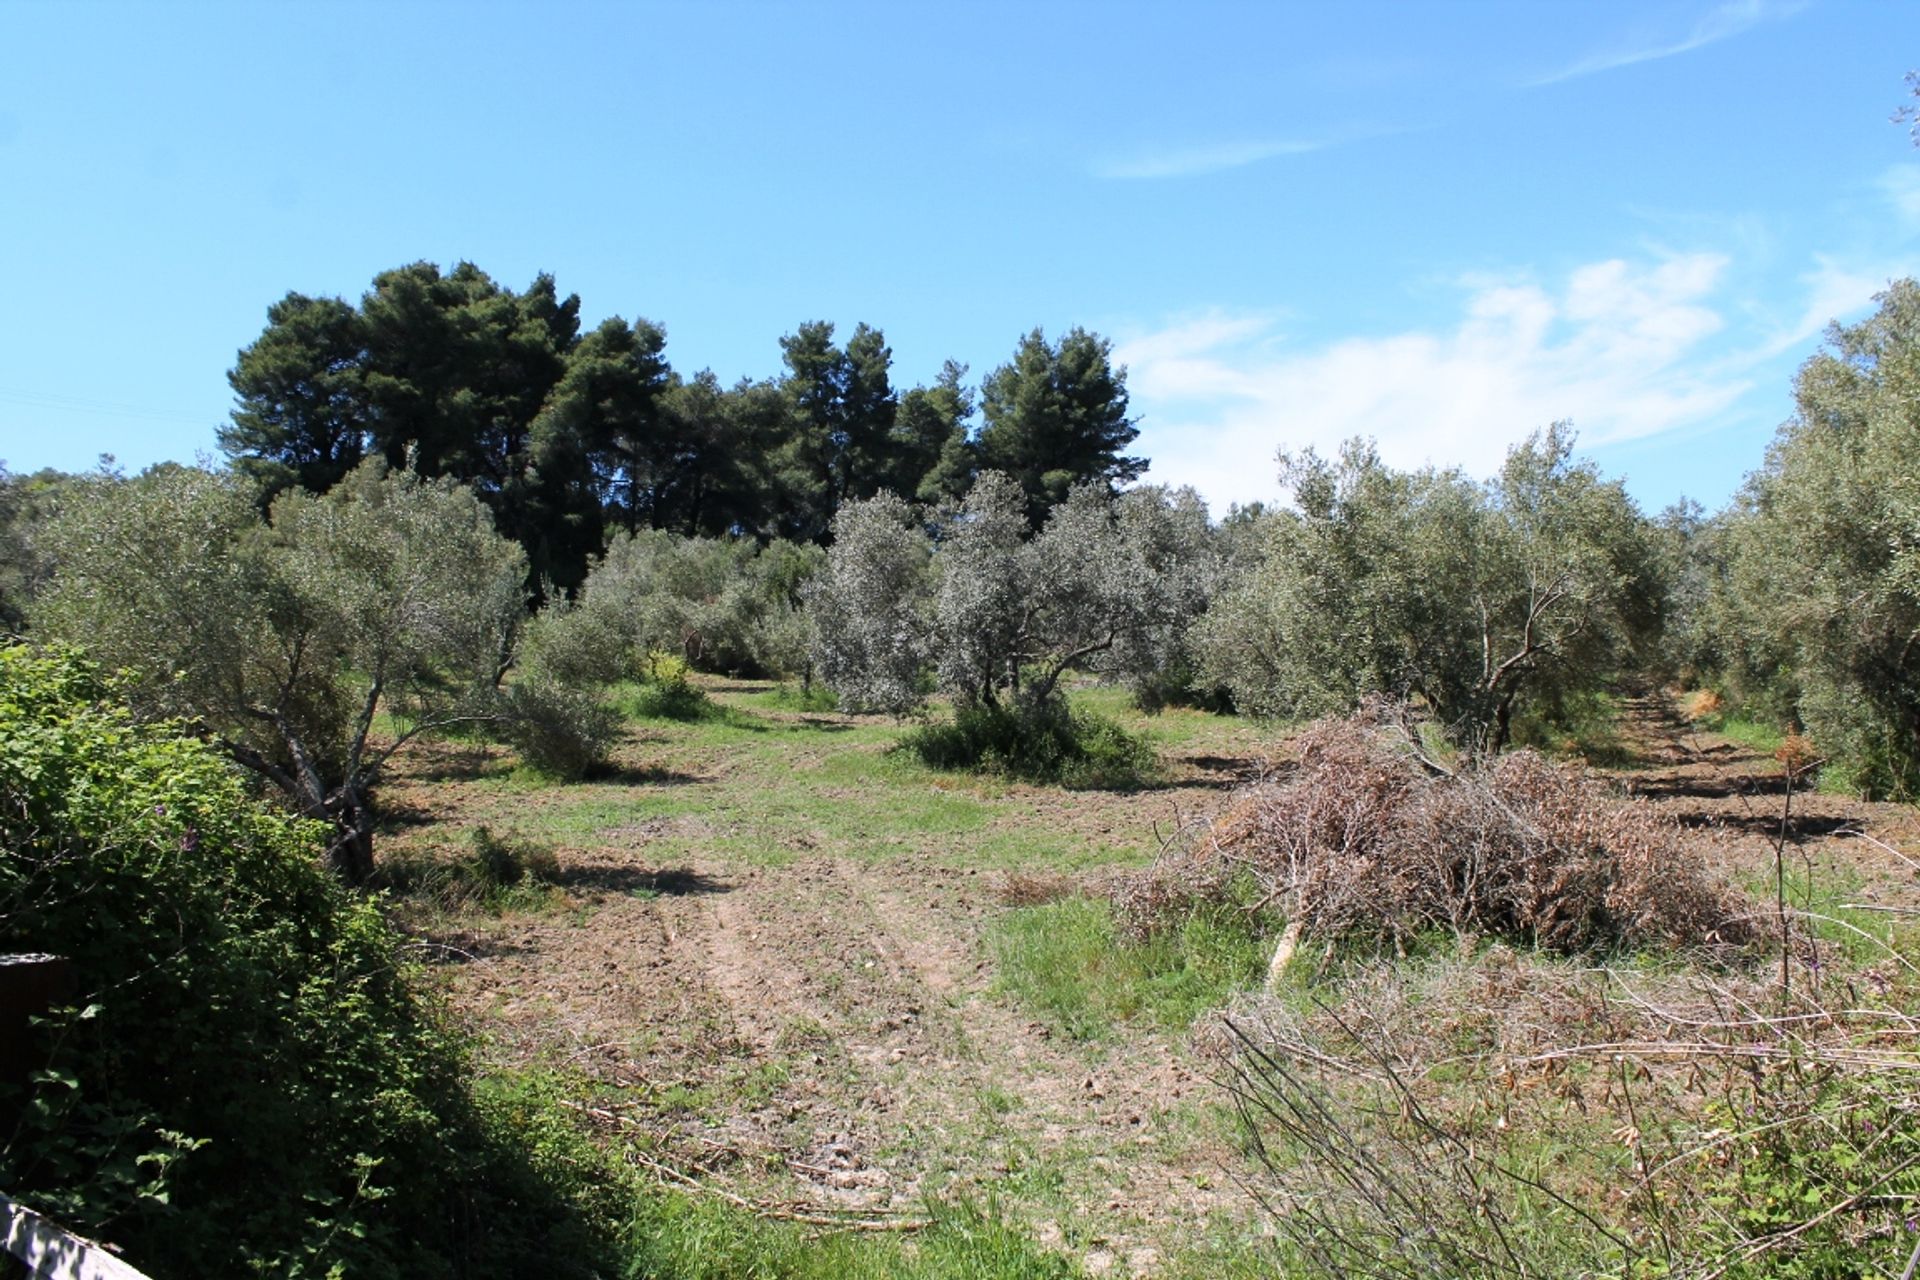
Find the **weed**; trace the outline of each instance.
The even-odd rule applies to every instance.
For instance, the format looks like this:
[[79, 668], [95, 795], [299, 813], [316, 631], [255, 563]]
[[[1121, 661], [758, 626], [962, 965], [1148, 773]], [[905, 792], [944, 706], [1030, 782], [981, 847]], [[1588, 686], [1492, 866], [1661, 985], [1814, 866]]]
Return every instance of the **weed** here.
[[1148, 1016], [1168, 1027], [1182, 1027], [1206, 1009], [1216, 1007], [1231, 990], [1254, 983], [1260, 972], [1263, 948], [1241, 913], [1232, 909], [1195, 911], [1180, 925], [1143, 944], [1129, 945], [1117, 936], [1111, 906], [1100, 899], [1068, 898], [1047, 904], [1013, 910], [1000, 920], [991, 938], [1002, 988], [1047, 1017], [1075, 1040], [1103, 1040], [1117, 1024]]

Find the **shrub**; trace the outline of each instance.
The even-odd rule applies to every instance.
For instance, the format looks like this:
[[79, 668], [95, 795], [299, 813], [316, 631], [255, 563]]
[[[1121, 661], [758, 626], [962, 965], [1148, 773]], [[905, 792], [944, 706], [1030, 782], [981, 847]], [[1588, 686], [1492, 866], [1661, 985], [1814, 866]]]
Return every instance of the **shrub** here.
[[503, 712], [498, 731], [519, 753], [523, 761], [535, 771], [564, 779], [580, 779], [605, 766], [622, 724], [618, 712], [604, 703], [600, 695], [591, 688], [563, 684], [536, 674], [505, 689], [502, 695]]
[[975, 704], [957, 709], [951, 721], [924, 725], [905, 734], [900, 745], [932, 768], [951, 770], [984, 770], [1036, 782], [1055, 782], [1082, 789], [1125, 788], [1139, 785], [1154, 772], [1158, 760], [1150, 744], [1109, 719], [1074, 710], [1057, 700], [1035, 706], [1002, 707]]
[[684, 658], [659, 650], [648, 651], [640, 665], [641, 683], [629, 698], [628, 705], [633, 715], [645, 718], [696, 721], [710, 717], [717, 710], [703, 690], [690, 681], [690, 665]]
[[1494, 945], [1411, 961], [1353, 959], [1309, 992], [1238, 1000], [1213, 1037], [1255, 1170], [1248, 1180], [1281, 1243], [1281, 1274], [1344, 1277], [1795, 1277], [1898, 1275], [1916, 1254], [1911, 1207], [1920, 1191], [1920, 1118], [1911, 1099], [1920, 1061], [1912, 1052], [1911, 992], [1888, 984], [1895, 965], [1860, 970], [1829, 991], [1782, 992], [1766, 975], [1607, 968]]
[[1711, 877], [1683, 829], [1642, 801], [1616, 799], [1571, 768], [1553, 765], [1531, 751], [1518, 751], [1471, 769], [1448, 770], [1422, 752], [1404, 711], [1379, 704], [1354, 717], [1319, 721], [1297, 739], [1298, 767], [1290, 778], [1249, 791], [1212, 827], [1118, 889], [1118, 902], [1137, 931], [1150, 932], [1170, 913], [1225, 894], [1238, 874], [1251, 872], [1297, 934], [1370, 935], [1401, 943], [1435, 928], [1489, 934], [1567, 953], [1604, 947], [1740, 942], [1752, 931], [1746, 903]]
[[471, 1106], [462, 1049], [405, 985], [397, 942], [370, 902], [350, 896], [318, 867], [323, 826], [265, 812], [249, 800], [229, 763], [169, 726], [137, 723], [92, 668], [72, 655], [0, 648], [0, 951], [52, 951], [71, 958], [81, 995], [34, 1026], [29, 1053], [42, 1066], [25, 1089], [0, 1083], [0, 1187], [76, 1230], [111, 1241], [155, 1278], [209, 1275], [502, 1276], [555, 1266], [583, 1273], [600, 1257], [583, 1235], [556, 1253], [555, 1237], [582, 1226], [575, 1214]]

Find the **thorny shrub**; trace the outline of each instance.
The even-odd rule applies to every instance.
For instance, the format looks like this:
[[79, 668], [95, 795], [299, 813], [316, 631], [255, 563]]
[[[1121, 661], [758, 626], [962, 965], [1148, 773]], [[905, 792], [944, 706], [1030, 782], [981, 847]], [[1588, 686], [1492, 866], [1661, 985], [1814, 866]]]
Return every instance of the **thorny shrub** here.
[[1321, 720], [1297, 738], [1298, 768], [1289, 776], [1245, 792], [1224, 816], [1115, 891], [1120, 914], [1135, 933], [1148, 933], [1200, 903], [1235, 900], [1253, 880], [1255, 906], [1275, 911], [1305, 936], [1375, 936], [1398, 944], [1435, 929], [1495, 936], [1560, 952], [1657, 945], [1737, 944], [1753, 932], [1748, 905], [1710, 874], [1691, 837], [1645, 802], [1617, 798], [1572, 767], [1558, 766], [1529, 751], [1511, 753], [1477, 768], [1449, 770], [1424, 754], [1405, 709], [1377, 703], [1348, 718]]

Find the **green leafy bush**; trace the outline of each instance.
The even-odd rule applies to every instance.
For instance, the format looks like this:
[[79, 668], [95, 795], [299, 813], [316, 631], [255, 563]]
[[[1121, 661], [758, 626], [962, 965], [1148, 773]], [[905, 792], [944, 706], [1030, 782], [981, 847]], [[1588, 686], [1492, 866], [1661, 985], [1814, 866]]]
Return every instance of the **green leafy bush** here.
[[710, 717], [718, 710], [702, 689], [690, 682], [691, 666], [685, 659], [664, 651], [654, 650], [648, 652], [640, 664], [641, 683], [627, 701], [628, 709], [634, 715], [642, 718], [696, 721]]
[[523, 762], [537, 772], [564, 779], [578, 779], [604, 767], [620, 732], [621, 718], [618, 711], [604, 703], [599, 693], [590, 687], [570, 685], [537, 674], [506, 689], [501, 695], [503, 710], [498, 732], [517, 750]]
[[526, 1161], [510, 1131], [471, 1105], [464, 1052], [406, 986], [397, 941], [370, 902], [349, 896], [318, 865], [322, 825], [267, 813], [248, 798], [231, 764], [170, 726], [137, 723], [91, 666], [73, 654], [0, 648], [0, 950], [64, 954], [78, 977], [78, 1000], [35, 1022], [28, 1051], [39, 1067], [26, 1086], [0, 1084], [0, 1187], [72, 1228], [122, 1246], [128, 1259], [155, 1277], [219, 1275], [477, 1276], [590, 1271], [596, 1264], [594, 1232]]
[[1080, 789], [1119, 789], [1141, 785], [1153, 773], [1158, 761], [1150, 744], [1105, 717], [1073, 710], [1060, 700], [1011, 708], [978, 704], [957, 709], [952, 721], [927, 724], [905, 734], [900, 745], [933, 769], [994, 771], [1030, 781], [1053, 782]]

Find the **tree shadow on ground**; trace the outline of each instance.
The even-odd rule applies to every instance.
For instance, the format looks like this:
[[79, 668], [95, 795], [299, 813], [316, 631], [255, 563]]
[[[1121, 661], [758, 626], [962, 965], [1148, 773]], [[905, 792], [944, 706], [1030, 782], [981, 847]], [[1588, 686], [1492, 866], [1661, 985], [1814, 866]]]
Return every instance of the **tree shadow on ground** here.
[[587, 889], [605, 892], [670, 897], [704, 895], [731, 892], [734, 884], [684, 867], [651, 869], [631, 866], [591, 864], [564, 868], [552, 877], [552, 882], [566, 889]]
[[657, 765], [639, 765], [610, 763], [591, 770], [578, 785], [597, 786], [676, 786], [710, 782], [712, 778], [682, 772]]
[[[1726, 800], [1744, 796], [1754, 798], [1783, 796], [1786, 786], [1785, 776], [1776, 773], [1770, 776], [1766, 774], [1699, 777], [1682, 774], [1672, 774], [1636, 779], [1632, 788], [1633, 794], [1656, 800], [1678, 800], [1683, 799]], [[1796, 788], [1796, 793], [1805, 791], [1804, 784]]]
[[415, 761], [408, 771], [413, 778], [423, 782], [455, 782], [474, 781], [511, 772], [514, 763], [510, 756], [489, 744], [470, 742], [417, 741], [408, 745]]
[[527, 954], [535, 948], [507, 938], [456, 932], [438, 936], [412, 938], [401, 943], [398, 949], [403, 953], [413, 955], [432, 966], [455, 966], [471, 964], [484, 960]]
[[377, 836], [393, 835], [405, 830], [429, 826], [444, 821], [444, 817], [428, 807], [400, 802], [378, 801], [375, 808], [376, 818], [374, 831]]
[[[1681, 826], [1690, 830], [1714, 829], [1727, 830], [1771, 839], [1780, 835], [1782, 828], [1781, 815], [1757, 810], [1751, 813], [1729, 814], [1691, 813], [1677, 816], [1676, 820]], [[1856, 819], [1844, 816], [1790, 814], [1786, 824], [1786, 838], [1791, 842], [1812, 838], [1819, 838], [1857, 831], [1860, 824]]]

